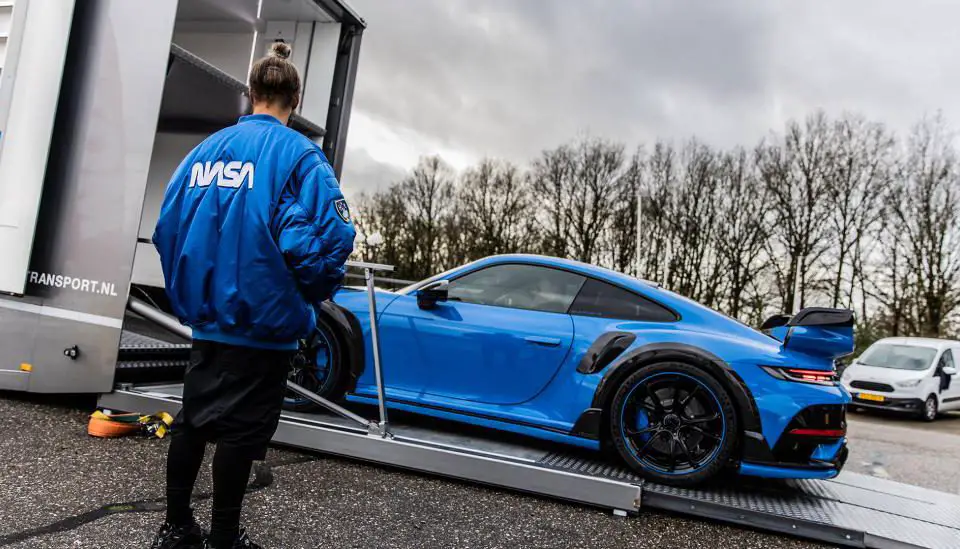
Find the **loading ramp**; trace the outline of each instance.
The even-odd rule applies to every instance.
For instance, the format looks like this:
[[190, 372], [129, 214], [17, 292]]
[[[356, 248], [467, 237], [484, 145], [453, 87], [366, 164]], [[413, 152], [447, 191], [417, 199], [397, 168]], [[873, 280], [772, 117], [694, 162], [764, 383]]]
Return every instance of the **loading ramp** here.
[[[610, 510], [619, 515], [632, 515], [647, 507], [850, 547], [885, 549], [921, 548], [960, 549], [960, 496], [846, 472], [831, 480], [780, 481], [737, 477], [704, 487], [678, 488], [647, 482], [625, 468], [596, 454], [470, 426], [391, 412], [389, 425], [384, 404], [377, 324], [372, 323], [373, 357], [379, 396], [379, 420], [364, 420], [365, 406], [342, 407], [289, 382], [289, 388], [329, 410], [318, 413], [284, 412], [273, 440], [275, 444], [503, 488]], [[126, 329], [121, 339], [119, 380], [122, 372], [179, 371], [189, 358], [188, 330], [170, 317], [139, 300], [130, 299], [130, 311], [179, 337], [164, 338]], [[177, 414], [181, 406], [182, 383], [134, 382], [119, 382], [114, 391], [100, 396], [99, 407], [116, 411]], [[370, 311], [375, 312], [374, 270], [393, 270], [388, 266], [350, 262], [365, 271]]]
[[[333, 414], [284, 412], [273, 442], [281, 445], [574, 502], [626, 514], [635, 514], [645, 507], [725, 522], [848, 547], [887, 549], [913, 548], [960, 549], [960, 497], [845, 471], [834, 480], [779, 481], [736, 479], [727, 484], [695, 489], [677, 488], [645, 482], [631, 472], [592, 453], [575, 451], [538, 441], [503, 440], [500, 435], [425, 419], [391, 415], [391, 438], [384, 438]], [[113, 410], [175, 413], [180, 408], [182, 384], [157, 384], [149, 385], [123, 385], [100, 398], [99, 406]], [[366, 407], [354, 410], [365, 413]]]

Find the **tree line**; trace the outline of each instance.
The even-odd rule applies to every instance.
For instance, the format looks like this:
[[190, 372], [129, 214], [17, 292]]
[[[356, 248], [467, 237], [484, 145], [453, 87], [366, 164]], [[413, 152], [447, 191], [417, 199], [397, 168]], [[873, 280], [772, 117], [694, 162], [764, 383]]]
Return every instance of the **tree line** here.
[[457, 174], [439, 157], [426, 157], [402, 180], [357, 200], [357, 223], [361, 234], [381, 233], [383, 241], [376, 249], [358, 245], [365, 258], [396, 265], [398, 278], [418, 279], [491, 254], [526, 252], [569, 258], [606, 267], [663, 284], [667, 288], [755, 326], [769, 315], [807, 306], [846, 307], [857, 312], [859, 347], [884, 335], [952, 336], [960, 326], [960, 165], [950, 129], [939, 115], [922, 119], [903, 137], [882, 124], [851, 113], [834, 119], [819, 111], [804, 119], [791, 121], [750, 148], [719, 149], [693, 138], [678, 144], [662, 141], [628, 150], [625, 144], [600, 138], [580, 138], [542, 153], [524, 166], [489, 158]]

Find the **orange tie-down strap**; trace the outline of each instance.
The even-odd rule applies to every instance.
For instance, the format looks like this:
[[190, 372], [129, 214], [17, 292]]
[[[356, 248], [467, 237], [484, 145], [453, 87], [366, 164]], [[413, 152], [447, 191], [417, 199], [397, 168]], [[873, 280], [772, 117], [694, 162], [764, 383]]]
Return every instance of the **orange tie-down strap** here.
[[96, 410], [90, 417], [88, 425], [88, 435], [104, 438], [112, 438], [126, 436], [134, 434], [141, 434], [163, 438], [167, 433], [174, 417], [165, 412], [159, 412], [153, 415], [143, 415], [134, 413], [118, 414]]

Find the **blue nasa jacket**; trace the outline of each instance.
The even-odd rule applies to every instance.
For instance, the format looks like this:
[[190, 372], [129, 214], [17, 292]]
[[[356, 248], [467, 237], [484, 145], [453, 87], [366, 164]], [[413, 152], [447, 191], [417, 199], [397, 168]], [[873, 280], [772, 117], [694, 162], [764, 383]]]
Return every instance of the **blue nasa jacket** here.
[[318, 146], [270, 115], [251, 115], [203, 140], [181, 163], [167, 187], [153, 239], [161, 260], [167, 293], [174, 313], [184, 325], [191, 326], [195, 339], [274, 349], [296, 349], [298, 340], [309, 335], [316, 328], [314, 305], [330, 297], [342, 281], [347, 257], [352, 253], [355, 234], [348, 207], [332, 168]]

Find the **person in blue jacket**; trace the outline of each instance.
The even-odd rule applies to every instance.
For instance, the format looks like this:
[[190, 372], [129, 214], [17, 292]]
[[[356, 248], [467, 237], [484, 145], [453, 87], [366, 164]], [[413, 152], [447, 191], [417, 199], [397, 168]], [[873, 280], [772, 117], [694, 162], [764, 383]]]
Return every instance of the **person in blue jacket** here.
[[[167, 464], [167, 517], [153, 541], [153, 549], [258, 547], [239, 526], [242, 502], [253, 461], [265, 459], [267, 445], [278, 425], [290, 363], [301, 339], [308, 337], [316, 327], [315, 305], [331, 297], [344, 278], [346, 258], [352, 253], [355, 233], [348, 207], [332, 168], [318, 146], [286, 125], [300, 98], [301, 83], [297, 68], [289, 61], [290, 47], [280, 41], [272, 46], [269, 54], [252, 65], [248, 84], [253, 113], [202, 141], [180, 164], [167, 187], [153, 239], [161, 261], [172, 312], [193, 331], [192, 358], [185, 374], [182, 409], [173, 425]], [[214, 491], [211, 527], [208, 537], [195, 521], [189, 500], [209, 441], [218, 443], [213, 458]]]

